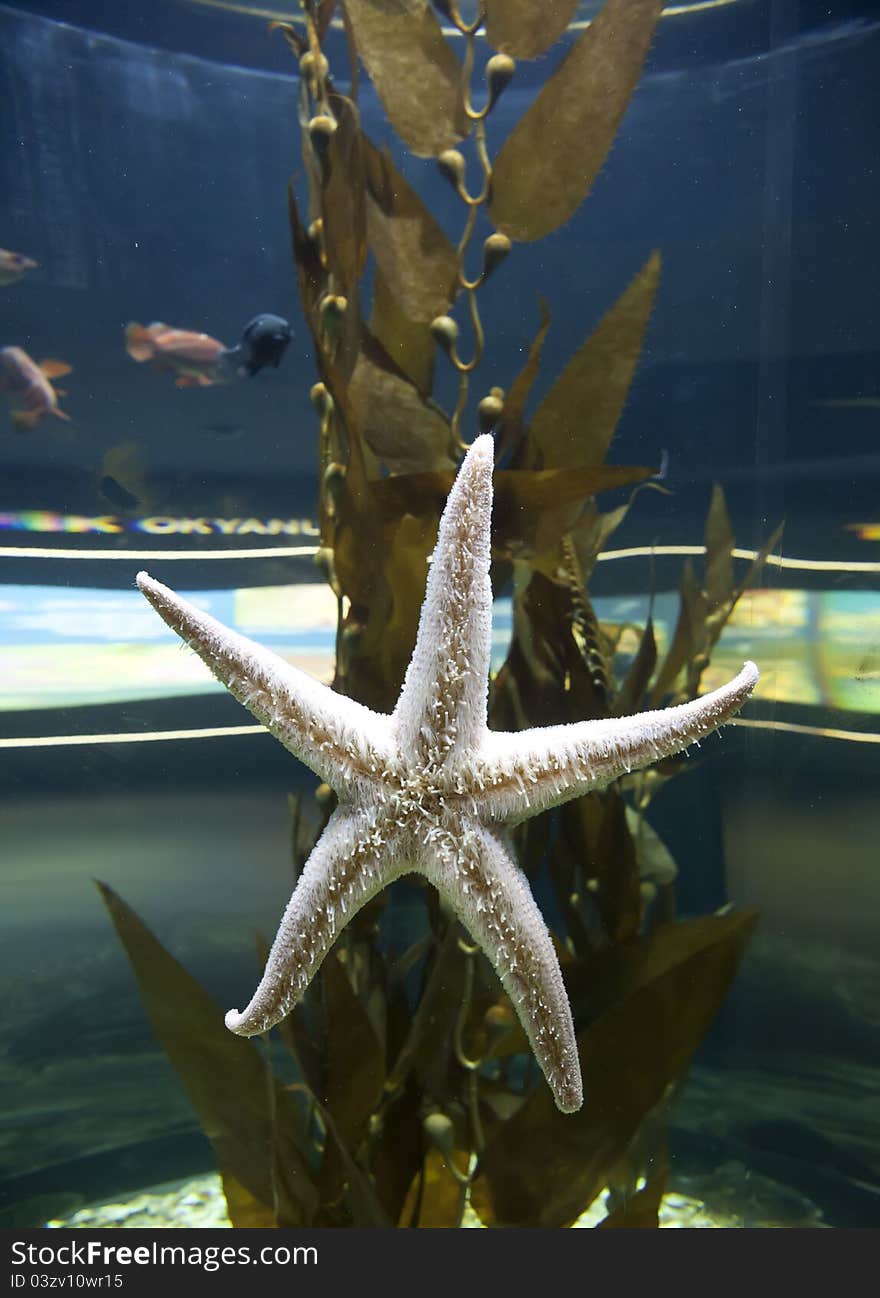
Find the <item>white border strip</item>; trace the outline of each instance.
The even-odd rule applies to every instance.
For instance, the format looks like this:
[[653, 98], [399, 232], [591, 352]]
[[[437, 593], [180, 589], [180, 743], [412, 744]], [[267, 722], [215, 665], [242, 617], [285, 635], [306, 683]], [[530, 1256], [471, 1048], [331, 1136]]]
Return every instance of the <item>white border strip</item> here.
[[[71, 560], [158, 561], [189, 561], [195, 563], [214, 560], [241, 560], [275, 558], [314, 557], [318, 552], [319, 546], [310, 546], [249, 548], [212, 551], [174, 550], [93, 550], [40, 547], [0, 547], [0, 562], [4, 558], [29, 558]], [[846, 561], [803, 559], [770, 554], [765, 560], [766, 566], [786, 570], [880, 574], [880, 561]], [[631, 558], [679, 556], [702, 556], [706, 553], [704, 545], [654, 545], [611, 550], [600, 553], [596, 560], [600, 562]], [[731, 551], [734, 558], [749, 561], [756, 559], [759, 551], [737, 547]]]

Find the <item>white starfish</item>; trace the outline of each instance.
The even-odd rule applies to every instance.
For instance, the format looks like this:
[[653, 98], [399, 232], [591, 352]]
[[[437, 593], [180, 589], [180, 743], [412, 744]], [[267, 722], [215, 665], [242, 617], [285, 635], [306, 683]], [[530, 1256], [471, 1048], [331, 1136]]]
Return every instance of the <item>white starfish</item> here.
[[575, 1111], [582, 1105], [582, 1082], [571, 1012], [553, 942], [504, 834], [503, 828], [674, 753], [710, 733], [740, 708], [757, 681], [757, 667], [749, 662], [731, 683], [690, 703], [634, 716], [502, 733], [486, 728], [491, 633], [490, 532], [493, 440], [485, 435], [473, 442], [454, 483], [441, 520], [413, 654], [394, 713], [380, 715], [307, 676], [270, 651], [217, 622], [142, 572], [136, 583], [162, 617], [276, 738], [334, 789], [340, 802], [307, 862], [283, 916], [260, 983], [245, 1011], [230, 1010], [225, 1025], [245, 1037], [263, 1032], [283, 1018], [300, 998], [343, 926], [379, 891], [404, 872], [419, 871], [435, 886], [492, 962], [517, 1012], [560, 1110]]

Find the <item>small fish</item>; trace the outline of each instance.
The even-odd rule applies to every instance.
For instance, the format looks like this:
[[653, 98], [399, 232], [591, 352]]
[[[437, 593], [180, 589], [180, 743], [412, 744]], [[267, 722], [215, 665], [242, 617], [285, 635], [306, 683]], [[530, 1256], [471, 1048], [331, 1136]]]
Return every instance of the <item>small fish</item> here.
[[267, 313], [262, 313], [253, 318], [244, 328], [240, 341], [235, 347], [225, 350], [223, 358], [224, 364], [241, 377], [245, 375], [252, 377], [265, 367], [270, 366], [277, 368], [293, 336], [290, 324], [279, 316]]
[[238, 439], [244, 435], [245, 429], [243, 425], [235, 423], [221, 421], [205, 425], [205, 430], [215, 435], [216, 437], [227, 440], [233, 440]]
[[204, 333], [176, 329], [159, 321], [146, 326], [132, 321], [125, 328], [126, 349], [129, 356], [137, 362], [151, 361], [158, 370], [176, 372], [176, 387], [209, 386], [227, 381], [222, 359], [229, 351], [222, 342]]
[[20, 253], [0, 248], [0, 286], [8, 285], [16, 282], [28, 272], [37, 268], [38, 263]]
[[0, 391], [4, 391], [19, 399], [21, 406], [13, 410], [11, 416], [13, 424], [21, 431], [32, 429], [44, 415], [51, 414], [60, 419], [69, 421], [70, 417], [57, 406], [58, 397], [66, 395], [62, 390], [54, 388], [50, 380], [63, 376], [71, 372], [72, 366], [57, 360], [43, 360], [37, 364], [22, 348], [12, 346], [0, 348]]

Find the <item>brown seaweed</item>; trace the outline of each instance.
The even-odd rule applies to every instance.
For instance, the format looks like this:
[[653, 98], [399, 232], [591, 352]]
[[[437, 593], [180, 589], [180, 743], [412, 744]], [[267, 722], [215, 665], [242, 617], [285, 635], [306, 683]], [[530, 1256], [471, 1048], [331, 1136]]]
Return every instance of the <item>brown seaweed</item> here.
[[564, 34], [577, 8], [577, 0], [545, 0], [537, 6], [532, 0], [484, 0], [487, 39], [493, 48], [514, 58], [527, 59], [535, 58], [553, 46]]
[[553, 232], [570, 218], [587, 195], [607, 155], [637, 81], [656, 23], [663, 8], [663, 0], [608, 0], [599, 14], [575, 43], [506, 140], [494, 164], [490, 213], [495, 227], [514, 240], [533, 241]]

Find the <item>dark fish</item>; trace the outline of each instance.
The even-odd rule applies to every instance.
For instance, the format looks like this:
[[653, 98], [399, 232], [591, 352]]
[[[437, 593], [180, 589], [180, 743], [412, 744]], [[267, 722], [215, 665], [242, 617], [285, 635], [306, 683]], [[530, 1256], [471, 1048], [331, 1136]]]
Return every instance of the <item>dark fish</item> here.
[[256, 316], [245, 326], [239, 343], [234, 347], [226, 350], [223, 355], [223, 363], [240, 376], [254, 376], [263, 368], [269, 366], [277, 368], [293, 335], [290, 323], [276, 315], [264, 313]]

